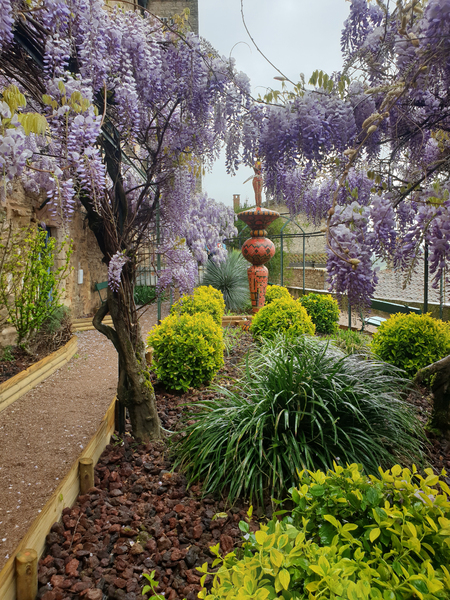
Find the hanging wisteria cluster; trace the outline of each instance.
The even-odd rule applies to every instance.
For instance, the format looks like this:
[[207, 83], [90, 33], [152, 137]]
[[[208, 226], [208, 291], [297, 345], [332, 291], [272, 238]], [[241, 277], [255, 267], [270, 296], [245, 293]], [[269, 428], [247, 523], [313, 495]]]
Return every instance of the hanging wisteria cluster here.
[[[199, 156], [205, 168], [217, 158], [221, 146], [224, 142], [236, 168], [245, 112], [251, 108], [248, 77], [235, 72], [233, 64], [208, 52], [193, 33], [168, 30], [150, 15], [137, 11], [107, 10], [100, 0], [0, 0], [0, 101], [5, 88], [12, 84], [27, 97], [27, 106], [9, 106], [4, 97], [0, 105], [0, 175], [6, 184], [25, 171], [24, 184], [29, 190], [46, 193], [49, 209], [65, 223], [80, 203], [84, 206], [110, 269], [110, 287], [117, 291], [121, 270], [127, 265], [131, 268], [136, 254], [140, 243], [149, 238], [143, 232], [153, 227], [158, 211], [162, 230], [160, 251], [164, 257], [160, 283], [175, 283], [188, 292], [196, 280], [198, 264], [207, 260], [209, 249], [233, 232], [233, 216], [227, 208], [198, 194]], [[46, 117], [45, 131], [25, 131], [17, 117], [33, 111]], [[39, 81], [27, 81], [27, 87], [21, 85], [32, 69], [39, 71]], [[245, 135], [247, 146], [256, 145], [247, 127]], [[33, 41], [33, 55], [22, 42], [24, 38]], [[253, 155], [253, 148], [245, 150], [248, 158]]]
[[328, 268], [330, 284], [341, 294], [348, 294], [353, 304], [364, 310], [368, 308], [376, 280], [373, 264], [376, 258], [386, 259], [408, 276], [416, 267], [427, 243], [430, 253], [430, 266], [436, 286], [444, 272], [448, 273], [450, 242], [448, 183], [450, 173], [450, 0], [421, 0], [390, 2], [379, 0], [351, 0], [350, 12], [342, 33], [343, 71], [330, 77], [333, 85], [304, 89], [302, 94], [277, 107], [267, 106], [259, 123], [259, 154], [262, 158], [268, 190], [275, 198], [284, 200], [293, 213], [304, 212], [317, 226], [327, 224]]

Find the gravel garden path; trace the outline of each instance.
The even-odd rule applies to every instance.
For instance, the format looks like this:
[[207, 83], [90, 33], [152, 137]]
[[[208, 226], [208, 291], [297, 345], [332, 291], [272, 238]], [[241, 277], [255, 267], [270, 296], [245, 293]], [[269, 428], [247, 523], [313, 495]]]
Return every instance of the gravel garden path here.
[[[78, 351], [72, 360], [35, 388], [0, 413], [0, 570], [82, 450], [96, 431], [115, 394], [117, 379], [117, 354], [111, 342], [96, 330], [78, 333]], [[156, 305], [150, 305], [140, 318], [143, 337], [156, 322]], [[168, 314], [169, 304], [165, 303], [163, 307], [163, 317]]]

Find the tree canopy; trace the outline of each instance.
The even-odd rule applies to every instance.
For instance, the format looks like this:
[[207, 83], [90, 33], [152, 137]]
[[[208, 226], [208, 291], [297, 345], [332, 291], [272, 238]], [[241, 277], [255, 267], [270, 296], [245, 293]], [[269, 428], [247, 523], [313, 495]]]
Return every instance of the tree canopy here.
[[[159, 424], [133, 298], [138, 249], [154, 235], [157, 222], [161, 233], [157, 249], [166, 259], [158, 281], [161, 287], [176, 284], [181, 291], [193, 290], [199, 262], [206, 262], [209, 248], [215, 247], [217, 260], [224, 252], [217, 244], [234, 232], [234, 211], [198, 193], [198, 180], [202, 167], [214, 161], [222, 143], [227, 144], [232, 158], [237, 137], [229, 132], [241, 132], [240, 121], [249, 104], [248, 78], [236, 72], [232, 63], [218, 56], [185, 27], [182, 15], [171, 29], [150, 14], [105, 7], [100, 0], [0, 0], [0, 163], [3, 195], [14, 178], [20, 176], [26, 189], [45, 194], [47, 205], [66, 223], [82, 206], [109, 270], [108, 299], [94, 317], [94, 326], [111, 340], [119, 354], [118, 398], [129, 410], [134, 434], [139, 438], [154, 438], [159, 436]], [[114, 329], [101, 323], [108, 310], [113, 318]]]

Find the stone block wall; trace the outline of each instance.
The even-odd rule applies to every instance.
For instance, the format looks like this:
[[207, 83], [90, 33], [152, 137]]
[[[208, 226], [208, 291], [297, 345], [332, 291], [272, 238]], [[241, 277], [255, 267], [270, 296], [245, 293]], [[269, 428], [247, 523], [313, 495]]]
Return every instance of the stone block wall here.
[[[72, 317], [76, 318], [92, 314], [98, 308], [100, 301], [98, 294], [94, 288], [96, 282], [106, 281], [107, 277], [107, 267], [102, 261], [102, 255], [97, 245], [96, 239], [84, 218], [83, 209], [79, 207], [69, 225], [68, 235], [73, 241], [73, 252], [70, 263], [71, 269], [65, 281], [63, 294], [61, 299], [62, 303], [70, 308]], [[51, 234], [60, 243], [66, 235], [60, 221], [49, 214], [46, 208], [40, 209], [44, 198], [25, 193], [21, 184], [17, 181], [8, 195], [5, 202], [0, 208], [0, 217], [12, 221], [17, 228], [24, 227], [34, 223], [45, 223]], [[15, 343], [15, 329], [4, 323], [0, 327], [0, 347]], [[78, 272], [83, 269], [83, 283], [78, 285]], [[5, 307], [0, 307], [0, 319], [6, 315]], [[56, 265], [61, 264], [63, 257], [56, 258]]]
[[172, 18], [174, 14], [181, 14], [185, 8], [189, 8], [190, 10], [189, 24], [192, 31], [198, 35], [199, 33], [199, 23], [198, 4], [198, 0], [148, 0], [147, 5], [147, 10], [153, 14], [160, 18]]
[[[313, 268], [305, 267], [305, 287], [311, 289], [320, 290], [327, 289], [326, 276], [326, 269], [320, 268]], [[289, 285], [296, 287], [303, 287], [303, 269], [300, 267], [289, 267], [288, 271], [292, 274], [292, 278], [289, 278]]]
[[189, 8], [190, 11], [189, 24], [193, 32], [199, 35], [199, 21], [198, 0], [113, 0], [105, 0], [105, 7], [112, 8], [116, 5], [126, 10], [136, 10], [145, 5], [148, 11], [161, 19], [171, 19], [174, 14], [181, 15], [185, 8]]

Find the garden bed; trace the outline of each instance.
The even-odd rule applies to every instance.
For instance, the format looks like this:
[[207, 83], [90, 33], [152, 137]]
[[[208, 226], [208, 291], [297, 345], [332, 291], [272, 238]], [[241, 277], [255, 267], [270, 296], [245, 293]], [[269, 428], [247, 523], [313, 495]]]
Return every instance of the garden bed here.
[[[74, 335], [66, 344], [57, 350], [35, 362], [0, 384], [0, 411], [1, 411], [32, 389], [52, 374], [56, 370], [68, 362], [77, 351], [77, 339]], [[23, 367], [24, 361], [17, 363]], [[29, 358], [36, 358], [34, 356]]]
[[[213, 559], [208, 547], [218, 543], [223, 554], [240, 545], [242, 540], [238, 524], [245, 518], [247, 505], [239, 503], [230, 510], [225, 500], [208, 496], [202, 500], [198, 484], [187, 490], [185, 476], [173, 471], [169, 454], [164, 442], [138, 446], [128, 433], [122, 439], [116, 436], [115, 443], [107, 447], [96, 468], [95, 488], [91, 494], [81, 497], [73, 508], [65, 510], [62, 523], [55, 525], [47, 539], [47, 552], [39, 563], [39, 597], [43, 600], [101, 600], [104, 596], [114, 600], [137, 600], [146, 581], [141, 574], [154, 571], [160, 584], [158, 590], [171, 600], [195, 600], [200, 587], [200, 573], [195, 569], [206, 562], [210, 565]], [[214, 393], [207, 389], [190, 391], [185, 394], [172, 394], [158, 384], [154, 387], [163, 428], [173, 431], [177, 428], [184, 405], [201, 400], [214, 399]], [[240, 338], [239, 347], [232, 349], [217, 377], [224, 383], [237, 376], [236, 365], [253, 342], [248, 334]], [[437, 473], [450, 466], [450, 454], [447, 442], [432, 438], [429, 450], [429, 461]], [[426, 423], [430, 407], [427, 390], [423, 388], [410, 393], [409, 399], [418, 409], [422, 420]], [[270, 507], [266, 507], [266, 514], [270, 514]]]

